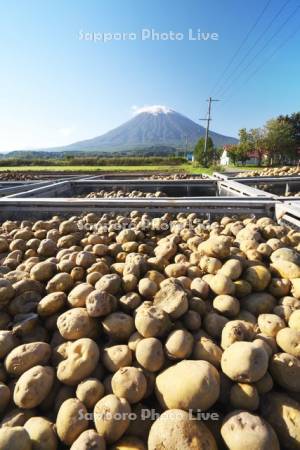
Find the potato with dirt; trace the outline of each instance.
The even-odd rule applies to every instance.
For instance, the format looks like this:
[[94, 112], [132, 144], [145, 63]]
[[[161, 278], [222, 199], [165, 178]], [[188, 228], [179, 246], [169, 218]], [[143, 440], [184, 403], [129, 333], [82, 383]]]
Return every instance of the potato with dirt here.
[[98, 346], [91, 338], [83, 338], [76, 340], [69, 345], [66, 351], [66, 358], [59, 363], [57, 369], [57, 378], [63, 383], [72, 386], [78, 385], [79, 382], [90, 376], [95, 369], [98, 363], [100, 355]]
[[33, 448], [37, 450], [56, 450], [58, 445], [54, 424], [48, 420], [42, 417], [32, 417], [25, 423], [24, 428], [27, 432], [30, 438]]
[[[185, 410], [193, 409], [195, 410], [200, 409], [204, 411], [212, 406], [218, 399], [220, 391], [220, 379], [218, 371], [213, 365], [206, 361], [202, 361], [184, 360], [166, 369], [156, 377], [156, 385], [155, 390], [156, 396], [161, 405], [165, 409], [175, 409], [179, 407]], [[185, 380], [184, 384], [181, 380]]]
[[274, 430], [269, 423], [257, 415], [252, 414], [246, 411], [238, 410], [228, 414], [224, 419], [221, 428], [221, 435], [227, 447], [232, 450], [241, 450], [244, 448], [248, 448], [252, 450], [280, 450], [280, 447], [278, 439]]
[[77, 399], [71, 398], [64, 401], [61, 406], [58, 412], [56, 420], [56, 428], [58, 436], [61, 441], [68, 446], [71, 446], [81, 434], [83, 432], [88, 429], [88, 422], [86, 417], [87, 413], [87, 410], [84, 404]]
[[21, 408], [28, 409], [38, 407], [51, 391], [54, 382], [55, 372], [53, 368], [49, 366], [44, 366], [36, 365], [23, 373], [17, 381], [14, 389], [13, 396], [14, 403]]
[[51, 354], [51, 348], [48, 343], [40, 342], [34, 342], [21, 345], [16, 347], [6, 356], [5, 361], [5, 367], [7, 372], [11, 375], [17, 377], [21, 375], [29, 369], [37, 365], [41, 365], [45, 364], [49, 361]]
[[93, 335], [97, 329], [97, 324], [95, 320], [88, 315], [86, 308], [79, 307], [68, 310], [60, 315], [57, 320], [57, 327], [61, 335], [65, 339], [72, 340], [76, 340], [81, 338], [85, 338]]
[[198, 450], [217, 450], [217, 445], [213, 435], [208, 428], [203, 422], [196, 420], [192, 420], [188, 413], [181, 409], [169, 409], [162, 414], [153, 424], [150, 430], [148, 440], [148, 450], [166, 449], [171, 450], [187, 450], [191, 449], [191, 445]]
[[121, 367], [113, 376], [111, 382], [112, 386], [112, 390], [115, 395], [120, 398], [124, 398], [131, 404], [137, 403], [142, 400], [146, 392], [147, 386], [147, 382], [143, 372], [141, 369], [134, 367]]
[[153, 305], [149, 302], [144, 302], [137, 310], [135, 316], [135, 326], [137, 330], [142, 336], [146, 338], [151, 337], [159, 337], [164, 335], [170, 327], [171, 323], [168, 315], [162, 308]]
[[124, 398], [119, 398], [113, 394], [111, 394], [104, 397], [96, 403], [94, 410], [94, 421], [97, 432], [104, 437], [105, 441], [110, 444], [115, 442], [123, 436], [129, 425], [129, 419], [131, 411], [130, 403]]
[[264, 376], [268, 368], [268, 363], [269, 357], [264, 348], [256, 346], [251, 342], [240, 341], [242, 342], [235, 342], [225, 349], [222, 355], [221, 364], [222, 371], [233, 381], [251, 383], [259, 380]]

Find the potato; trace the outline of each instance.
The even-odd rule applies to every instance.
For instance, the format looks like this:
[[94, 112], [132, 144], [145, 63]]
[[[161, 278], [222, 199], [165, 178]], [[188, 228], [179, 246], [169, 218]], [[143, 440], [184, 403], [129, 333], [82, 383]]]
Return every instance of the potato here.
[[280, 441], [281, 448], [296, 449], [300, 449], [300, 404], [286, 394], [274, 392], [270, 392], [264, 396], [262, 404], [262, 415], [270, 424], [274, 429]]
[[272, 254], [270, 260], [274, 263], [280, 261], [286, 261], [291, 262], [297, 265], [300, 265], [300, 257], [298, 253], [295, 250], [288, 248], [283, 247], [283, 248], [276, 249]]
[[141, 295], [146, 298], [152, 299], [158, 290], [159, 289], [156, 283], [153, 281], [146, 278], [143, 278], [139, 281], [138, 286], [138, 290], [140, 294]]
[[274, 314], [260, 314], [258, 318], [258, 325], [262, 333], [268, 336], [272, 337], [276, 337], [277, 333], [282, 329], [285, 328], [285, 324], [283, 320], [281, 318]]
[[49, 280], [55, 275], [56, 271], [56, 266], [55, 264], [50, 262], [44, 261], [45, 262], [40, 262], [36, 264], [31, 268], [30, 273], [30, 277], [35, 280], [44, 282]]
[[53, 367], [47, 366], [36, 365], [23, 373], [17, 381], [14, 391], [13, 396], [14, 403], [18, 406], [25, 409], [34, 408], [37, 406], [47, 397], [51, 390], [54, 380], [55, 373]]
[[198, 312], [191, 310], [189, 310], [182, 318], [183, 324], [187, 330], [194, 332], [200, 329], [202, 322], [200, 314]]
[[256, 334], [255, 338], [252, 342], [257, 346], [259, 346], [263, 347], [270, 357], [273, 353], [279, 352], [278, 351], [278, 347], [276, 343], [276, 339], [274, 337], [268, 336], [262, 333], [257, 333], [259, 334]]
[[290, 328], [297, 330], [295, 331], [300, 331], [300, 310], [295, 310], [297, 311], [293, 311], [289, 318], [289, 322], [288, 323]]
[[208, 281], [209, 286], [214, 293], [218, 295], [224, 295], [226, 294], [231, 295], [235, 293], [235, 286], [231, 279], [227, 276], [224, 275], [220, 273], [219, 273], [215, 275]]
[[132, 353], [127, 345], [117, 345], [113, 346], [104, 348], [102, 358], [103, 363], [106, 369], [111, 372], [115, 372], [121, 368], [121, 367], [130, 366], [132, 362]]
[[68, 295], [68, 303], [73, 307], [85, 307], [86, 303], [86, 300], [90, 293], [94, 291], [94, 290], [93, 286], [92, 286], [87, 283], [80, 283], [74, 287]]
[[87, 296], [85, 300], [86, 307], [88, 315], [92, 317], [101, 317], [109, 315], [115, 308], [117, 304], [117, 301], [115, 297], [107, 292], [106, 291], [92, 290]]
[[218, 259], [213, 257], [205, 256], [205, 255], [201, 257], [199, 265], [203, 273], [216, 274], [221, 267], [222, 267], [222, 262]]
[[246, 296], [241, 299], [240, 300], [241, 307], [256, 316], [260, 314], [267, 313], [271, 313], [275, 306], [276, 302], [275, 298], [270, 294], [263, 292], [257, 292]]
[[51, 239], [43, 239], [40, 243], [38, 248], [37, 249], [37, 253], [42, 256], [46, 257], [50, 257], [55, 255], [57, 252], [57, 244]]
[[67, 358], [60, 362], [57, 369], [57, 378], [65, 384], [73, 386], [88, 377], [95, 369], [98, 363], [100, 354], [99, 353], [99, 349], [96, 343], [92, 339], [86, 338], [82, 338], [73, 342], [67, 349]]
[[287, 353], [277, 353], [272, 356], [270, 363], [270, 372], [275, 382], [285, 389], [294, 392], [300, 392], [300, 363], [299, 359], [294, 356]]
[[24, 428], [27, 432], [30, 438], [32, 446], [35, 450], [57, 450], [57, 436], [55, 430], [54, 432], [54, 427], [53, 423], [42, 417], [32, 417], [25, 423]]
[[192, 292], [192, 294], [198, 297], [206, 299], [209, 293], [209, 285], [203, 279], [199, 278], [194, 278], [192, 281], [190, 288]]
[[292, 295], [298, 299], [300, 299], [300, 276], [299, 278], [291, 279], [292, 287], [291, 291]]
[[[206, 361], [200, 361], [184, 360], [166, 369], [157, 376], [156, 381], [155, 389], [156, 397], [164, 409], [175, 409], [179, 407], [185, 410], [193, 409], [194, 410], [200, 409], [204, 411], [212, 406], [218, 399], [220, 392], [220, 379], [218, 371], [213, 365]], [[184, 384], [181, 380], [185, 380]]]
[[265, 420], [258, 416], [245, 411], [234, 411], [228, 414], [224, 419], [221, 429], [221, 435], [227, 447], [231, 450], [240, 450], [243, 448], [248, 448], [252, 450], [280, 450], [278, 439], [272, 427]]
[[230, 240], [225, 236], [214, 236], [203, 242], [198, 246], [198, 251], [202, 252], [205, 255], [214, 257], [222, 259], [228, 257], [230, 253]]
[[189, 357], [192, 352], [193, 348], [194, 340], [192, 334], [185, 330], [173, 330], [168, 336], [165, 343], [165, 351], [167, 356], [171, 359], [185, 359]]
[[298, 358], [300, 357], [300, 331], [298, 331], [294, 329], [286, 327], [282, 329], [277, 333], [276, 337], [276, 341], [279, 346], [283, 351], [292, 355]]
[[90, 429], [82, 432], [76, 440], [75, 440], [69, 450], [106, 450], [106, 446], [104, 438], [98, 434], [95, 430]]
[[11, 282], [8, 280], [1, 278], [0, 279], [0, 306], [6, 305], [15, 295], [16, 293], [14, 288]]
[[158, 337], [164, 335], [171, 325], [168, 314], [161, 308], [156, 306], [152, 306], [152, 304], [144, 303], [138, 309], [135, 316], [135, 326], [138, 332], [145, 338], [150, 337]]
[[237, 383], [232, 386], [230, 392], [230, 402], [234, 409], [244, 409], [250, 411], [255, 411], [259, 406], [259, 396], [257, 390], [253, 385], [245, 383]]
[[145, 369], [151, 372], [155, 372], [161, 369], [164, 363], [164, 354], [162, 345], [160, 341], [156, 338], [151, 337], [143, 339], [137, 344], [135, 356], [139, 364]]
[[51, 348], [49, 344], [42, 342], [34, 342], [21, 345], [14, 348], [7, 356], [5, 360], [5, 367], [7, 371], [10, 375], [18, 377], [29, 369], [37, 365], [42, 365], [47, 363], [50, 358], [51, 354]]
[[161, 283], [161, 287], [159, 291], [155, 294], [154, 301], [154, 305], [160, 308], [170, 315], [170, 319], [176, 319], [183, 315], [188, 309], [188, 300], [187, 295], [185, 291], [178, 282], [171, 279], [167, 279]]
[[235, 342], [225, 349], [222, 355], [221, 362], [221, 366], [222, 370], [228, 377], [234, 381], [250, 383], [257, 381], [265, 375], [268, 367], [268, 355], [264, 349], [256, 346], [249, 342]]
[[240, 304], [238, 300], [236, 298], [229, 295], [220, 295], [216, 296], [213, 302], [213, 307], [221, 314], [229, 318], [237, 316], [240, 310]]
[[120, 290], [121, 286], [121, 279], [119, 275], [117, 274], [104, 274], [95, 285], [96, 289], [101, 291], [103, 290], [111, 294], [115, 294]]
[[5, 383], [0, 382], [0, 413], [3, 413], [8, 405], [8, 404], [10, 400], [11, 393], [9, 387], [4, 384]]
[[73, 279], [69, 273], [63, 272], [55, 275], [49, 280], [47, 284], [46, 289], [48, 293], [60, 291], [64, 292], [68, 292], [72, 289], [73, 285], [74, 284]]
[[278, 297], [282, 297], [286, 295], [290, 292], [291, 284], [291, 283], [288, 279], [278, 278], [272, 278], [270, 283], [268, 287], [268, 290], [273, 296]]
[[112, 380], [112, 390], [115, 395], [120, 398], [125, 398], [130, 404], [139, 402], [144, 396], [146, 392], [147, 386], [147, 382], [142, 370], [138, 368], [134, 367], [122, 367], [113, 375]]
[[222, 354], [222, 349], [212, 340], [205, 336], [201, 334], [195, 341], [192, 355], [193, 359], [199, 360], [203, 360], [207, 361], [217, 368], [219, 368]]
[[160, 449], [175, 450], [188, 450], [193, 448], [199, 450], [217, 450], [217, 445], [213, 436], [206, 425], [202, 422], [197, 420], [192, 420], [189, 414], [181, 409], [171, 409], [164, 412], [153, 424], [150, 430], [148, 441], [148, 450], [156, 450]]
[[94, 421], [97, 432], [103, 437], [107, 443], [112, 443], [118, 441], [125, 432], [129, 425], [129, 419], [131, 411], [130, 405], [125, 398], [119, 398], [112, 394], [111, 394], [104, 397], [96, 403], [94, 410]]
[[227, 324], [228, 320], [227, 318], [221, 315], [214, 312], [210, 312], [205, 316], [203, 324], [205, 331], [209, 333], [211, 336], [216, 338], [220, 336], [225, 325]]
[[96, 378], [86, 378], [78, 384], [76, 391], [76, 396], [89, 410], [93, 408], [98, 401], [104, 396], [104, 387], [102, 383]]
[[17, 338], [12, 332], [13, 331], [4, 330], [0, 330], [0, 357], [1, 359], [5, 357], [11, 350], [19, 344], [19, 340]]
[[32, 450], [31, 440], [27, 432], [23, 427], [19, 426], [13, 427], [6, 427], [0, 429], [0, 434], [1, 450], [16, 450], [14, 449], [23, 450]]
[[113, 339], [120, 341], [124, 341], [128, 340], [130, 336], [134, 331], [134, 322], [131, 316], [121, 312], [117, 312], [107, 315], [102, 322], [104, 332]]
[[52, 293], [47, 295], [41, 299], [37, 306], [37, 311], [39, 315], [39, 316], [44, 317], [51, 316], [55, 314], [61, 310], [64, 306], [66, 302], [67, 298], [66, 294], [63, 292], [54, 292]]
[[241, 276], [243, 268], [241, 262], [237, 259], [228, 259], [220, 269], [218, 273], [222, 274], [228, 277], [232, 280], [234, 281], [238, 279]]
[[[294, 278], [296, 279], [300, 277], [300, 267], [296, 264], [290, 261], [284, 260], [275, 260], [270, 266], [273, 272], [283, 278], [285, 278], [290, 280]], [[280, 249], [278, 250], [282, 250], [284, 249]]]
[[260, 380], [253, 384], [253, 386], [255, 386], [259, 395], [261, 395], [271, 391], [274, 385], [273, 380], [268, 371]]
[[62, 442], [69, 446], [71, 446], [81, 434], [83, 432], [88, 428], [88, 422], [86, 418], [87, 411], [85, 405], [77, 399], [73, 398], [69, 398], [63, 402], [58, 412], [56, 420], [56, 427], [58, 436]]
[[235, 296], [239, 299], [248, 295], [252, 292], [252, 286], [248, 281], [241, 279], [239, 280], [234, 281], [235, 289]]
[[138, 293], [134, 292], [129, 292], [124, 295], [120, 297], [119, 302], [120, 307], [125, 311], [123, 312], [129, 312], [137, 308], [142, 302], [141, 296]]
[[88, 337], [92, 334], [96, 327], [96, 323], [93, 318], [89, 317], [86, 308], [73, 308], [63, 313], [58, 317], [57, 322], [57, 327], [62, 337], [69, 340], [76, 340], [81, 338]]
[[251, 285], [254, 291], [262, 291], [266, 289], [266, 288], [269, 284], [271, 280], [271, 275], [268, 269], [265, 267], [261, 265], [255, 265], [257, 266], [252, 266], [247, 268], [244, 274], [244, 276], [245, 280], [249, 282]]

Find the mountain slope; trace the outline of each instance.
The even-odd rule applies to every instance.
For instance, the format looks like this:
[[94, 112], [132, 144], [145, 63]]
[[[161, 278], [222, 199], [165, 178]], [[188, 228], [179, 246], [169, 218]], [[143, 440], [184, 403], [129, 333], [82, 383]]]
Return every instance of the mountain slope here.
[[[97, 150], [106, 151], [117, 151], [135, 148], [147, 147], [155, 145], [162, 145], [180, 147], [185, 148], [187, 138], [189, 146], [194, 146], [198, 139], [205, 135], [205, 128], [197, 124], [185, 116], [170, 109], [163, 106], [155, 106], [144, 108], [136, 115], [131, 119], [120, 126], [98, 137], [74, 143], [65, 147], [61, 147], [61, 150], [70, 151], [78, 150], [93, 151]], [[211, 131], [210, 135], [213, 140], [215, 146], [219, 147], [228, 144], [233, 144], [237, 142], [237, 139], [219, 134]]]

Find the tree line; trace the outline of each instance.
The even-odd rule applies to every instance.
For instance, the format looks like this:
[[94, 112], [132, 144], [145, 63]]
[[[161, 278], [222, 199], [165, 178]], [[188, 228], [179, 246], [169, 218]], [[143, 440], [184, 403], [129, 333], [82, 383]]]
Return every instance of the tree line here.
[[[242, 128], [239, 132], [239, 143], [235, 145], [230, 145], [226, 146], [227, 153], [230, 159], [233, 164], [245, 164], [252, 156], [256, 159], [258, 165], [268, 165], [295, 164], [299, 162], [300, 146], [300, 112], [289, 115], [281, 115], [274, 119], [268, 120], [263, 127], [250, 129]], [[206, 153], [204, 150], [204, 138], [201, 138], [196, 145], [194, 152], [194, 159], [200, 164], [204, 166], [212, 165], [215, 161], [219, 159], [224, 149], [215, 149], [211, 137], [208, 140]]]

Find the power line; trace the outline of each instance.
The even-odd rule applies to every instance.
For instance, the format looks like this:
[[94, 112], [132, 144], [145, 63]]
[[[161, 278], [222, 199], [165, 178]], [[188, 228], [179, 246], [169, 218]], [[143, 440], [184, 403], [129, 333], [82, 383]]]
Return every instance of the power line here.
[[[270, 54], [268, 58], [263, 61], [247, 78], [242, 85], [243, 86], [249, 82], [256, 74], [258, 72], [272, 59], [279, 50], [283, 47], [300, 31], [300, 27], [299, 26], [278, 46], [274, 49], [274, 51]], [[228, 98], [225, 102], [225, 104], [233, 98], [236, 94], [236, 92], [232, 94], [230, 98]]]
[[[265, 35], [279, 16], [280, 16], [282, 12], [291, 0], [286, 0], [285, 2], [280, 8], [275, 15], [271, 20], [267, 26], [263, 31], [258, 37], [253, 44], [244, 55], [242, 58], [235, 67], [233, 71], [233, 73], [240, 67], [252, 51], [257, 45]], [[232, 74], [232, 73], [228, 73], [230, 74], [226, 77], [222, 87], [218, 89], [217, 94], [218, 95], [220, 95], [223, 91], [227, 83], [231, 80]]]
[[299, 8], [300, 6], [299, 4], [291, 13], [275, 32], [272, 35], [266, 42], [264, 46], [260, 49], [248, 63], [231, 81], [227, 87], [222, 91], [222, 96], [224, 96], [226, 92], [230, 89], [243, 74], [251, 65], [257, 58], [268, 46], [272, 41], [280, 32], [292, 18]]
[[218, 78], [211, 91], [212, 92], [216, 89], [223, 77], [231, 66], [234, 61], [243, 47], [247, 41], [249, 37], [256, 27], [260, 21], [271, 2], [273, 0], [268, 0], [263, 9], [252, 26], [251, 27], [246, 35], [242, 41], [242, 42], [233, 55], [228, 63], [225, 67], [221, 74]]

